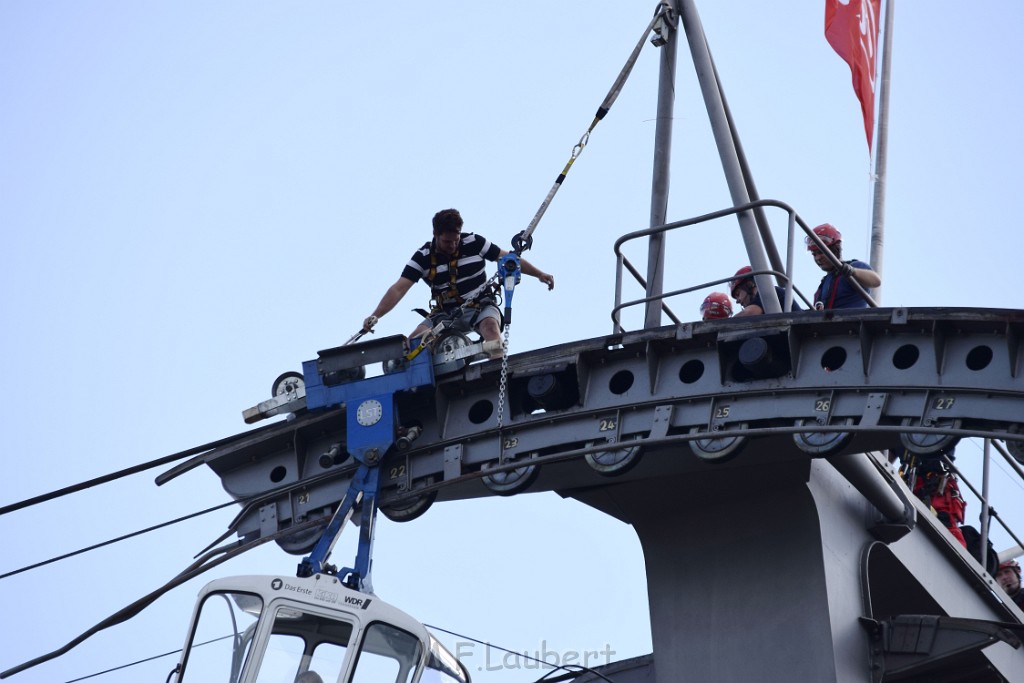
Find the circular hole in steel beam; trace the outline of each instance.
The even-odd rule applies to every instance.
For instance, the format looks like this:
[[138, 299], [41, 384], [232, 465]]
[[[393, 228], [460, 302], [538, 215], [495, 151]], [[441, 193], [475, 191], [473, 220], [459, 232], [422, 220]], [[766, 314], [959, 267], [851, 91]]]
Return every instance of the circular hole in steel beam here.
[[609, 383], [609, 388], [611, 392], [617, 395], [621, 395], [631, 388], [634, 381], [634, 376], [632, 372], [628, 370], [622, 370], [615, 373], [612, 377]]
[[897, 349], [893, 356], [893, 363], [896, 368], [902, 370], [908, 369], [916, 363], [920, 355], [919, 349], [914, 344], [905, 344]]
[[482, 399], [473, 404], [470, 409], [468, 415], [471, 422], [475, 424], [481, 424], [489, 419], [493, 413], [494, 409], [493, 404], [488, 399]]
[[988, 345], [980, 345], [973, 348], [967, 355], [966, 360], [966, 364], [969, 369], [973, 371], [978, 371], [987, 367], [993, 359], [993, 351]]
[[821, 367], [827, 371], [834, 371], [839, 369], [843, 366], [847, 359], [847, 352], [843, 347], [835, 346], [830, 348], [822, 355], [821, 362]]
[[679, 378], [681, 382], [688, 384], [694, 383], [700, 379], [704, 373], [705, 367], [702, 361], [694, 359], [688, 361], [681, 366], [679, 373]]

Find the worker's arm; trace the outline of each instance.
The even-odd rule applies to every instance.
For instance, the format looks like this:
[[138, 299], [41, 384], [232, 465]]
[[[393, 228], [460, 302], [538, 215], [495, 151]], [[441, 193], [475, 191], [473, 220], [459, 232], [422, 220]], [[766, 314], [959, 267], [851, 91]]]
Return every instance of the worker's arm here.
[[875, 271], [869, 268], [857, 268], [845, 262], [841, 271], [843, 275], [852, 278], [863, 287], [868, 289], [877, 287], [881, 285], [881, 278]]
[[401, 276], [386, 292], [371, 315], [364, 320], [363, 329], [367, 331], [371, 330], [378, 320], [392, 310], [401, 300], [413, 285], [413, 281]]
[[[554, 280], [553, 276], [542, 271], [520, 256], [520, 270], [525, 274], [535, 277], [548, 286], [549, 291], [554, 288]], [[499, 257], [507, 255], [509, 251], [501, 250]]]
[[762, 307], [756, 304], [751, 304], [741, 309], [732, 317], [742, 317], [756, 315], [760, 315], [764, 313], [764, 311]]

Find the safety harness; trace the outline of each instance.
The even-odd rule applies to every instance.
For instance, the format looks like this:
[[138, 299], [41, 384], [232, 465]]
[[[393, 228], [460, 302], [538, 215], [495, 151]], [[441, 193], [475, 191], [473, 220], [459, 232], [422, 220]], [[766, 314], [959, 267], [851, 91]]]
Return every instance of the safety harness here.
[[431, 265], [427, 276], [431, 286], [432, 297], [430, 302], [431, 306], [431, 315], [441, 312], [445, 309], [462, 304], [463, 300], [457, 290], [457, 275], [459, 256], [459, 250], [458, 246], [448, 262], [448, 287], [440, 286], [437, 282], [438, 259], [436, 249], [436, 237], [431, 244]]
[[[826, 282], [823, 282], [821, 287], [817, 293], [815, 300], [823, 302], [826, 309], [833, 309], [841, 277], [840, 273], [837, 271], [826, 274]], [[829, 290], [827, 294], [827, 302], [823, 301], [826, 294], [825, 290]], [[852, 263], [852, 261], [843, 261], [843, 263]]]
[[440, 314], [444, 314], [457, 317], [465, 310], [477, 311], [469, 323], [471, 327], [475, 325], [482, 307], [489, 304], [498, 305], [498, 285], [492, 280], [485, 282], [484, 286], [475, 290], [465, 297], [459, 294], [457, 285], [458, 277], [458, 263], [460, 255], [458, 247], [448, 262], [448, 278], [441, 284], [437, 283], [437, 279], [439, 260], [435, 249], [436, 239], [431, 245], [431, 263], [426, 278], [430, 282], [432, 295], [429, 312], [419, 309], [414, 309], [426, 318], [431, 319]]

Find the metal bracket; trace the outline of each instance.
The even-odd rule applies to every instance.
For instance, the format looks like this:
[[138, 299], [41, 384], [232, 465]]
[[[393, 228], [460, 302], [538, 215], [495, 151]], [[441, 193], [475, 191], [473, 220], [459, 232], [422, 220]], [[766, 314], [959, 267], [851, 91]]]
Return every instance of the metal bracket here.
[[462, 444], [446, 445], [444, 453], [443, 470], [444, 480], [447, 481], [458, 478], [462, 473], [462, 455], [463, 449]]
[[860, 423], [863, 426], [874, 425], [878, 425], [886, 404], [888, 396], [886, 393], [870, 393], [867, 398], [862, 419]]
[[879, 683], [883, 680], [895, 680], [920, 676], [954, 666], [969, 666], [976, 653], [994, 643], [1003, 642], [1016, 649], [1021, 646], [1021, 639], [1005, 625], [982, 620], [924, 615], [898, 615], [879, 621], [863, 617], [859, 620], [869, 633], [872, 683]]
[[306, 407], [305, 388], [297, 388], [294, 392], [271, 398], [243, 411], [243, 419], [246, 424], [251, 424], [266, 418], [281, 414], [296, 412]]
[[660, 405], [655, 408], [652, 426], [650, 433], [650, 438], [663, 438], [667, 435], [671, 422], [673, 407], [672, 405]]
[[277, 503], [272, 501], [260, 507], [260, 533], [261, 537], [269, 536], [279, 530], [279, 526], [277, 512]]
[[674, 32], [677, 28], [678, 18], [673, 10], [673, 5], [669, 2], [663, 1], [660, 11], [660, 15], [654, 25], [652, 29], [655, 35], [650, 39], [650, 43], [656, 47], [661, 47], [667, 44], [670, 37], [670, 29]]

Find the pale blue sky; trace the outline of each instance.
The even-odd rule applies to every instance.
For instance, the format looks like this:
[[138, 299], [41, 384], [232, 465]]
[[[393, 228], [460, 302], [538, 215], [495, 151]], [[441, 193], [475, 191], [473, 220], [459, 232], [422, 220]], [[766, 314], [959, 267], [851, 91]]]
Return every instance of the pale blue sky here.
[[[503, 245], [528, 224], [651, 17], [655, 2], [521, 0], [514, 3], [433, 3], [25, 1], [0, 2], [0, 255], [0, 362], [7, 385], [0, 504], [6, 504], [245, 430], [240, 411], [266, 398], [273, 378], [351, 336], [429, 233], [429, 217], [440, 208], [458, 207], [472, 229]], [[1020, 27], [1024, 4], [1002, 0], [971, 5], [945, 0], [897, 5], [891, 118], [884, 305], [1021, 307], [1017, 191], [1024, 186]], [[410, 525], [381, 522], [373, 581], [379, 595], [422, 620], [517, 650], [615, 650], [617, 659], [650, 652], [643, 560], [632, 529], [552, 493], [442, 505]], [[791, 203], [811, 225], [830, 221], [844, 231], [847, 255], [867, 258], [871, 197], [867, 147], [848, 69], [823, 39], [823, 3], [703, 2], [698, 7], [761, 196]], [[551, 294], [530, 278], [516, 292], [512, 350], [518, 352], [610, 332], [615, 238], [648, 225], [659, 52], [648, 44], [614, 108], [597, 128], [537, 230], [530, 259], [557, 278]], [[55, 648], [174, 575], [227, 525], [233, 509], [0, 582], [6, 667]], [[158, 489], [151, 473], [0, 518], [6, 558], [1, 573], [226, 500], [213, 473], [203, 468]], [[129, 624], [100, 634], [63, 658], [17, 676], [18, 683], [63, 681], [180, 647], [195, 593], [208, 578], [243, 573], [292, 573], [298, 559], [267, 547], [174, 591]], [[686, 46], [679, 53], [670, 219], [679, 220], [730, 205]], [[729, 276], [747, 261], [734, 223], [669, 239], [667, 289]], [[409, 332], [426, 297], [420, 288], [379, 324], [379, 333]], [[479, 681], [515, 683], [536, 679], [537, 671], [486, 671], [481, 651], [466, 663]], [[170, 658], [95, 680], [162, 680], [174, 663]], [[796, 284], [812, 293], [820, 273], [799, 251]], [[703, 293], [673, 305], [694, 318]], [[1020, 504], [1002, 504], [1002, 514], [1024, 518]], [[961, 461], [979, 452], [964, 445]], [[1006, 486], [1020, 500], [1019, 482]]]

